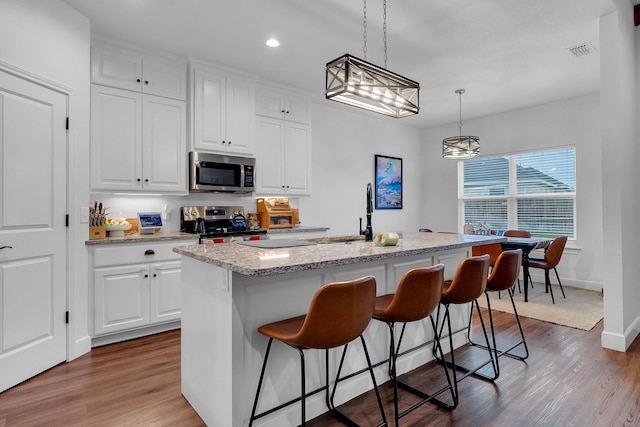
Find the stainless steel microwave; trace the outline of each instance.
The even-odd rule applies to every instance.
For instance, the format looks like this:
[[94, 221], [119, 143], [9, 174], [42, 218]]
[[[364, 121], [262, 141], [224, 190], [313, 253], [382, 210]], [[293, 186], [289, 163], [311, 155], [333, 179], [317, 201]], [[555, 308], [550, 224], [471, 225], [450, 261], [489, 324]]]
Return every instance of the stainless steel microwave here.
[[228, 156], [230, 155], [195, 152], [190, 152], [189, 156], [190, 168], [190, 192], [217, 192], [240, 193], [250, 193], [254, 191], [254, 185], [255, 159], [250, 157]]

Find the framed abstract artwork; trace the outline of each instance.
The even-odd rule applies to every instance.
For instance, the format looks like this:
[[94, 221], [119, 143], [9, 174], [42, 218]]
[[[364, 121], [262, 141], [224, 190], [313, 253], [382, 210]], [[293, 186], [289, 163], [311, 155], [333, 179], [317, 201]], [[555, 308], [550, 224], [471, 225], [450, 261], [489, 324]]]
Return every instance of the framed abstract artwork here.
[[375, 155], [375, 209], [402, 209], [403, 204], [402, 195], [402, 159], [398, 158], [381, 155]]

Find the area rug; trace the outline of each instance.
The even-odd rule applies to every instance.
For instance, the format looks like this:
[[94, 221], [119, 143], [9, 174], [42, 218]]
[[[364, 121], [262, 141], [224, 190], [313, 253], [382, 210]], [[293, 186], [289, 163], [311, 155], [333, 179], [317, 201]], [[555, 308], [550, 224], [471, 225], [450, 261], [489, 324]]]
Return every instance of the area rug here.
[[[553, 285], [554, 296], [556, 303], [552, 303], [550, 294], [544, 292], [545, 288], [544, 283], [534, 283], [534, 287], [529, 289], [528, 302], [524, 303], [524, 294], [519, 292], [516, 284], [514, 299], [519, 315], [587, 331], [592, 329], [603, 317], [603, 298], [600, 292], [564, 286], [566, 298], [562, 298], [562, 293], [558, 285]], [[514, 313], [507, 293], [503, 291], [500, 299], [496, 292], [490, 292], [490, 298], [492, 310]], [[482, 297], [477, 300], [481, 307], [486, 307], [486, 299]]]

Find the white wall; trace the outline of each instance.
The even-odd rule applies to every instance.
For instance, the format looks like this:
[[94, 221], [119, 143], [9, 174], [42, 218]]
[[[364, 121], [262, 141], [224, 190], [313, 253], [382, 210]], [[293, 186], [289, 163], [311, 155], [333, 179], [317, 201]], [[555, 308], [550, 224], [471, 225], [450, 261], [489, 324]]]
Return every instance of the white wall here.
[[69, 241], [69, 278], [70, 344], [68, 358], [72, 359], [90, 350], [87, 319], [88, 299], [87, 274], [87, 258], [84, 242], [87, 237], [87, 227], [79, 224], [79, 206], [88, 206], [89, 148], [89, 85], [90, 33], [88, 19], [59, 0], [0, 0], [0, 61], [25, 72], [70, 89], [69, 102], [70, 123], [69, 140], [69, 212], [70, 216]]
[[[550, 148], [559, 146], [576, 145], [577, 210], [576, 238], [569, 241], [558, 270], [564, 284], [600, 290], [603, 282], [602, 241], [602, 178], [599, 106], [599, 94], [592, 94], [562, 101], [485, 117], [478, 119], [464, 121], [463, 134], [480, 136], [482, 156], [493, 156], [506, 153]], [[426, 214], [424, 225], [435, 230], [462, 230], [458, 218], [457, 189], [457, 162], [441, 157], [442, 139], [458, 133], [458, 126], [454, 123], [424, 130], [422, 134], [424, 168], [422, 190], [423, 210]]]
[[604, 326], [601, 340], [604, 347], [624, 351], [636, 337], [640, 328], [640, 289], [637, 284], [639, 267], [637, 260], [639, 231], [637, 225], [639, 207], [637, 166], [638, 162], [637, 94], [637, 46], [638, 34], [633, 23], [633, 5], [627, 0], [613, 0], [617, 10], [600, 18], [601, 44], [601, 106], [602, 128], [603, 202], [604, 220], [603, 258], [605, 263]]
[[417, 231], [420, 223], [421, 198], [420, 189], [422, 162], [418, 154], [420, 150], [419, 130], [401, 124], [403, 121], [369, 112], [357, 110], [352, 107], [342, 108], [335, 101], [314, 100], [312, 107], [312, 197], [298, 199], [302, 225], [331, 227], [330, 235], [359, 234], [359, 217], [366, 225], [366, 187], [368, 182], [374, 186], [374, 155], [379, 154], [403, 159], [403, 209], [375, 210], [371, 216], [374, 233], [382, 231]]

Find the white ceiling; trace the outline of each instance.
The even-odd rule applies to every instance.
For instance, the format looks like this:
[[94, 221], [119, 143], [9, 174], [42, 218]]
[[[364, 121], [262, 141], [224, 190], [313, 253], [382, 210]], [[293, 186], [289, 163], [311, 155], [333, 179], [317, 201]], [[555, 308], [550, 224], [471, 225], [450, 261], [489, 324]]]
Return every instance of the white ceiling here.
[[[404, 124], [421, 127], [458, 122], [458, 96], [453, 92], [459, 88], [467, 89], [462, 99], [463, 120], [599, 91], [599, 17], [613, 8], [609, 0], [387, 0], [388, 69], [420, 82], [420, 115], [401, 119]], [[249, 72], [265, 79], [289, 84], [309, 92], [320, 102], [332, 102], [324, 100], [325, 63], [347, 53], [363, 58], [363, 2], [354, 0], [63, 0], [91, 19], [92, 34], [184, 56], [192, 56]], [[368, 61], [384, 66], [382, 34], [382, 0], [367, 0], [368, 35]], [[566, 48], [589, 42], [596, 49], [594, 54], [575, 58]], [[267, 48], [265, 40], [274, 36], [282, 43], [278, 49]]]

